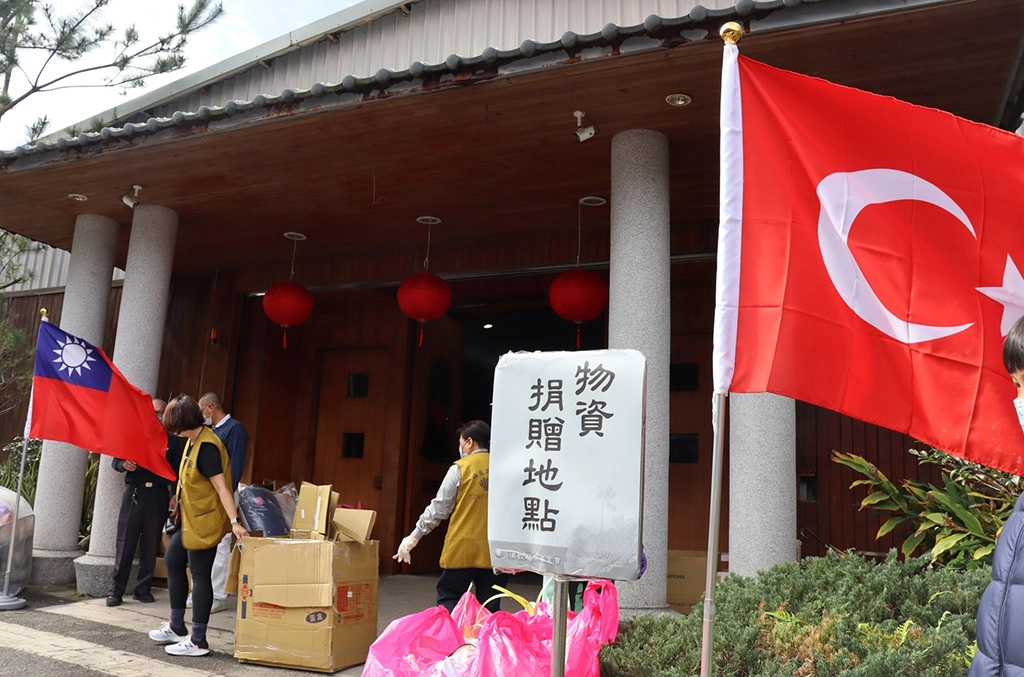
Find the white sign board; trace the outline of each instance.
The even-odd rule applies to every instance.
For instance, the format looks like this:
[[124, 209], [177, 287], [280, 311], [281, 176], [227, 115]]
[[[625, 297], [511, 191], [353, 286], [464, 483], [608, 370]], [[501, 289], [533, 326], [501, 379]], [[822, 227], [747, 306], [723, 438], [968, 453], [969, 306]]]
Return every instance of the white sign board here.
[[492, 563], [497, 567], [584, 578], [636, 580], [640, 566], [643, 469], [644, 404], [646, 364], [643, 354], [631, 349], [565, 352], [509, 353], [500, 358], [495, 373], [491, 433], [488, 528]]

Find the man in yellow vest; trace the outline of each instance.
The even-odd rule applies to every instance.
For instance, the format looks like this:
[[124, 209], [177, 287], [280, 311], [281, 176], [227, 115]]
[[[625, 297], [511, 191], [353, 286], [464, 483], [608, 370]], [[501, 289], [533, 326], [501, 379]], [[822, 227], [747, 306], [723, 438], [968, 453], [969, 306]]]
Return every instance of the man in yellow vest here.
[[[459, 428], [459, 459], [449, 469], [436, 496], [423, 512], [411, 534], [404, 538], [394, 559], [406, 563], [411, 563], [411, 551], [421, 539], [445, 519], [451, 518], [440, 560], [442, 572], [437, 584], [437, 602], [451, 612], [463, 594], [473, 585], [478, 600], [482, 603], [496, 594], [493, 586], [507, 586], [508, 574], [494, 572], [491, 563], [487, 532], [490, 428], [485, 421], [473, 420]], [[492, 611], [499, 611], [501, 599], [494, 599], [485, 606]]]

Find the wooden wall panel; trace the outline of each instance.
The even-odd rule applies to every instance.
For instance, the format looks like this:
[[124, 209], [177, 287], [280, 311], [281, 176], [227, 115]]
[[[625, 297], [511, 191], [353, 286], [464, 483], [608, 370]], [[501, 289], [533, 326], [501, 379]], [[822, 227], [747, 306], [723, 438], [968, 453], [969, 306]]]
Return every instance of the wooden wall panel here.
[[[712, 390], [711, 348], [712, 342], [711, 328], [714, 305], [714, 262], [680, 263], [673, 267], [671, 292], [673, 300], [671, 362], [697, 364], [698, 390], [686, 392], [671, 392], [670, 397], [670, 434], [698, 434], [697, 463], [669, 463], [669, 492], [668, 545], [670, 549], [704, 550], [707, 546], [713, 448], [713, 433], [711, 412]], [[723, 486], [719, 536], [721, 552], [728, 552], [728, 448], [726, 444], [723, 462]]]
[[803, 530], [800, 535], [803, 555], [823, 555], [826, 549], [823, 543], [845, 550], [851, 549], [864, 553], [885, 553], [910, 534], [897, 530], [898, 538], [891, 534], [880, 540], [875, 540], [875, 533], [890, 515], [871, 510], [859, 510], [860, 502], [869, 493], [866, 487], [851, 489], [850, 485], [862, 476], [830, 459], [833, 450], [861, 455], [876, 465], [890, 480], [915, 479], [936, 484], [941, 483], [940, 474], [934, 466], [918, 464], [908, 449], [922, 447], [909, 436], [882, 428], [804, 403], [797, 402], [797, 428], [798, 432], [797, 463], [798, 471], [816, 480], [818, 489], [816, 500], [798, 502], [798, 531]]

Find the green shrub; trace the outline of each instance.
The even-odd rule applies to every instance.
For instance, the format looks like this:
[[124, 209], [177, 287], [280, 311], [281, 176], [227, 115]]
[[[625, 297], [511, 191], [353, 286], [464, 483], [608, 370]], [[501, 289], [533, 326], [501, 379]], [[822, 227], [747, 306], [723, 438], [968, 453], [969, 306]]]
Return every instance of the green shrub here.
[[[852, 554], [829, 553], [824, 557], [777, 565], [751, 579], [730, 575], [717, 586], [713, 652], [716, 677], [822, 677], [840, 675], [860, 677], [887, 677], [905, 673], [923, 677], [963, 677], [974, 651], [975, 616], [980, 598], [991, 577], [989, 567], [966, 570], [930, 566], [926, 556], [901, 562], [894, 550], [883, 563], [875, 563]], [[601, 675], [607, 677], [699, 675], [703, 612], [700, 604], [688, 616], [644, 616], [622, 622], [616, 643], [601, 649]]]
[[898, 527], [911, 530], [911, 535], [902, 542], [901, 550], [906, 557], [922, 549], [930, 553], [931, 561], [959, 568], [971, 568], [991, 564], [997, 535], [1012, 511], [1020, 490], [1019, 477], [960, 459], [935, 449], [924, 451], [911, 449], [910, 453], [918, 458], [920, 464], [936, 464], [942, 469], [942, 487], [914, 480], [903, 480], [898, 486], [887, 478], [881, 470], [861, 456], [833, 451], [833, 460], [853, 469], [866, 478], [854, 482], [850, 487], [867, 486], [870, 493], [861, 501], [861, 508], [893, 513], [877, 532], [876, 538], [880, 538]]
[[[4, 447], [3, 451], [6, 455], [6, 459], [0, 467], [0, 485], [15, 492], [18, 490], [18, 485], [21, 462], [21, 457], [25, 439], [19, 435]], [[34, 506], [40, 454], [42, 445], [42, 440], [31, 438], [28, 441], [24, 476], [22, 482], [22, 496], [27, 500], [29, 504]]]

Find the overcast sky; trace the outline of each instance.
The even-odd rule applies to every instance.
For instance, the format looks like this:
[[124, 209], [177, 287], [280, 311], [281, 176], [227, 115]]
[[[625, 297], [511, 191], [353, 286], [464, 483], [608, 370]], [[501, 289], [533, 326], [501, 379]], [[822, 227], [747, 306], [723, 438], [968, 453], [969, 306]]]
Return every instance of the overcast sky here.
[[[356, 4], [359, 0], [222, 0], [225, 12], [218, 21], [189, 38], [185, 53], [186, 63], [184, 69], [148, 80], [146, 87], [124, 91], [118, 88], [95, 87], [64, 89], [56, 92], [35, 94], [4, 115], [0, 122], [0, 149], [11, 149], [27, 141], [26, 127], [45, 114], [52, 120], [47, 133], [58, 131], [176, 80], [191, 72], [199, 70]], [[193, 0], [147, 0], [112, 0], [103, 11], [101, 21], [114, 25], [119, 37], [127, 26], [135, 25], [140, 34], [140, 44], [148, 44], [174, 28], [178, 4], [190, 5]], [[92, 4], [87, 0], [45, 0], [61, 14], [79, 10]], [[39, 64], [23, 53], [21, 57], [27, 73], [35, 77]], [[97, 85], [103, 82], [102, 75], [97, 73], [74, 80], [79, 84]], [[12, 82], [11, 93], [14, 98], [25, 90], [25, 74]], [[59, 64], [51, 66], [54, 76], [66, 71], [70, 66]], [[109, 61], [109, 51], [101, 56], [98, 50], [94, 59], [101, 62], [104, 55]], [[44, 20], [37, 11], [37, 23]]]

